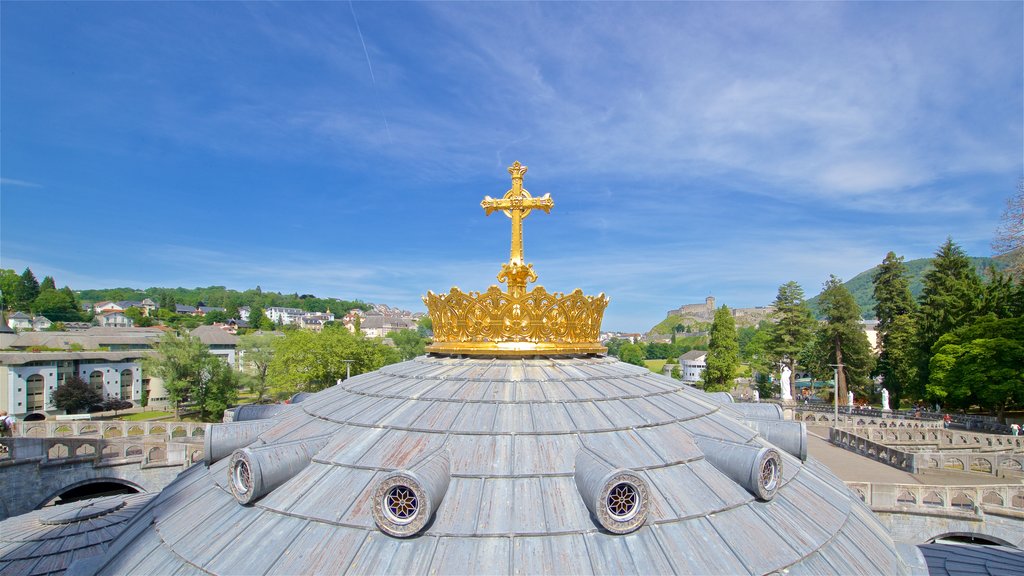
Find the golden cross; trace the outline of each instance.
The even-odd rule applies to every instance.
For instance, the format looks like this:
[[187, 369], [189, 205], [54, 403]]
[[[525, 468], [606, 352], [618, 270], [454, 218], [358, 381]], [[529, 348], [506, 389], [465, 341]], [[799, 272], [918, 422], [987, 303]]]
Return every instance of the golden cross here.
[[510, 259], [510, 265], [522, 265], [524, 261], [522, 233], [522, 222], [530, 213], [534, 209], [540, 209], [549, 214], [554, 203], [549, 194], [534, 199], [522, 185], [523, 177], [528, 168], [515, 161], [508, 171], [512, 177], [512, 188], [506, 192], [502, 199], [494, 199], [486, 195], [481, 204], [488, 216], [495, 211], [500, 210], [512, 219], [512, 233]]

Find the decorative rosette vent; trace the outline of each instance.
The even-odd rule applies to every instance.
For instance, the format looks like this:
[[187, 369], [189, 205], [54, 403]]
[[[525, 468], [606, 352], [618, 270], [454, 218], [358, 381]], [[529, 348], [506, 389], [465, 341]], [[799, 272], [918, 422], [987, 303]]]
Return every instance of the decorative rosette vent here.
[[464, 292], [455, 286], [446, 294], [429, 293], [423, 298], [432, 321], [435, 339], [428, 352], [450, 354], [494, 356], [569, 355], [603, 353], [608, 350], [599, 343], [601, 321], [609, 300], [603, 293], [596, 296], [587, 296], [578, 288], [568, 294], [547, 292], [541, 285], [527, 290], [527, 283], [538, 280], [532, 264], [524, 263], [522, 222], [534, 209], [549, 213], [554, 204], [549, 194], [535, 198], [521, 185], [527, 168], [516, 161], [508, 170], [512, 177], [512, 187], [500, 200], [485, 196], [481, 204], [487, 215], [499, 210], [511, 219], [512, 226], [510, 259], [503, 266], [496, 279], [507, 284], [507, 291], [493, 285], [484, 292]]

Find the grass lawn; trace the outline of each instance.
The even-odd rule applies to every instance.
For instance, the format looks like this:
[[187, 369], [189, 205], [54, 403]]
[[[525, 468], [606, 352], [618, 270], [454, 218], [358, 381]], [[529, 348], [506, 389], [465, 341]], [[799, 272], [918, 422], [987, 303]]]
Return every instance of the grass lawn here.
[[667, 361], [668, 360], [662, 359], [658, 359], [654, 360], [645, 360], [646, 366], [653, 372], [660, 374], [662, 373], [662, 370]]
[[149, 411], [147, 412], [143, 412], [123, 415], [113, 419], [125, 421], [142, 421], [173, 416], [173, 412], [157, 411]]

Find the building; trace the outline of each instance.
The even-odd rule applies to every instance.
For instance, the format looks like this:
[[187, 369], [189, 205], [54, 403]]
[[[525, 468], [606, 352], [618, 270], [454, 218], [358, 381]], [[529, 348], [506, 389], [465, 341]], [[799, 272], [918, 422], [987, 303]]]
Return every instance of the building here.
[[360, 330], [367, 338], [384, 338], [389, 332], [407, 329], [416, 330], [418, 326], [416, 321], [409, 317], [391, 315], [369, 312], [362, 319], [360, 323]]
[[101, 327], [120, 328], [128, 328], [134, 326], [134, 321], [123, 312], [119, 311], [110, 311], [95, 315], [96, 320]]
[[18, 330], [32, 330], [32, 317], [22, 312], [15, 312], [8, 317], [7, 324], [11, 329]]
[[153, 403], [165, 401], [167, 396], [161, 380], [143, 377], [142, 358], [151, 354], [153, 350], [132, 350], [127, 351], [37, 352], [0, 352], [0, 409], [7, 410], [21, 420], [31, 416], [41, 418], [64, 413], [52, 405], [52, 393], [72, 375], [77, 375], [91, 386], [104, 398], [111, 397], [136, 402], [140, 401], [144, 390]]
[[38, 331], [43, 331], [47, 330], [51, 328], [53, 323], [46, 317], [41, 315], [38, 315], [32, 318], [32, 324], [33, 330]]
[[679, 357], [679, 362], [682, 381], [691, 384], [701, 382], [703, 378], [703, 373], [706, 367], [706, 363], [707, 351], [696, 350], [692, 350], [685, 353]]
[[[686, 304], [677, 309], [668, 311], [666, 317], [678, 317], [682, 320], [689, 320], [706, 323], [713, 322], [716, 306], [716, 302], [714, 296], [708, 296], [704, 303]], [[731, 313], [736, 321], [737, 325], [744, 326], [752, 326], [758, 324], [761, 320], [768, 319], [774, 311], [774, 306], [762, 306], [764, 307], [740, 308], [730, 308]]]
[[265, 316], [274, 323], [284, 325], [297, 323], [299, 318], [307, 312], [299, 308], [277, 307], [270, 307], [264, 310]]
[[237, 354], [237, 347], [240, 339], [235, 335], [228, 332], [217, 326], [200, 326], [190, 332], [192, 336], [197, 338], [209, 348], [210, 352], [223, 360], [231, 367], [235, 369], [238, 369]]

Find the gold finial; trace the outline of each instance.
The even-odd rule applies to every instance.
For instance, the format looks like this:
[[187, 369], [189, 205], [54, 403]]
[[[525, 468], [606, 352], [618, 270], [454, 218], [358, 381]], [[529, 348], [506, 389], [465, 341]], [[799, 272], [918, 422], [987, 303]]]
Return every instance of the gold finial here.
[[548, 293], [541, 285], [527, 292], [526, 284], [537, 280], [533, 266], [524, 262], [522, 232], [522, 222], [534, 208], [549, 213], [554, 204], [549, 194], [534, 199], [522, 185], [523, 176], [528, 168], [517, 161], [507, 170], [512, 177], [512, 188], [499, 200], [486, 195], [481, 204], [487, 215], [499, 210], [512, 220], [511, 246], [509, 262], [503, 264], [497, 278], [508, 285], [507, 293], [492, 285], [486, 292], [463, 292], [454, 286], [448, 294], [428, 293], [424, 300], [433, 324], [435, 342], [427, 348], [429, 352], [463, 354], [518, 356], [542, 354], [580, 354], [603, 353], [607, 350], [598, 343], [601, 321], [609, 299], [602, 293], [597, 296], [585, 296], [579, 288], [568, 294]]

